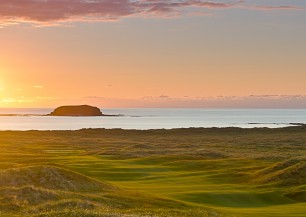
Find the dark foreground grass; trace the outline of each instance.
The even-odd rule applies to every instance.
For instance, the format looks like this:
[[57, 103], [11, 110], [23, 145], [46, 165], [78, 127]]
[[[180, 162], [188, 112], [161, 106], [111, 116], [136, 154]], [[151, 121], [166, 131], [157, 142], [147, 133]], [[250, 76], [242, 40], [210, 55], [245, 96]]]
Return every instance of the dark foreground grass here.
[[248, 129], [230, 128], [155, 130], [142, 131], [134, 130], [119, 130], [91, 129], [75, 131], [34, 131], [20, 132], [6, 131], [0, 132], [0, 216], [130, 216], [154, 216], [158, 217], [169, 216], [255, 216], [305, 216], [306, 210], [306, 127], [301, 126], [278, 129]]

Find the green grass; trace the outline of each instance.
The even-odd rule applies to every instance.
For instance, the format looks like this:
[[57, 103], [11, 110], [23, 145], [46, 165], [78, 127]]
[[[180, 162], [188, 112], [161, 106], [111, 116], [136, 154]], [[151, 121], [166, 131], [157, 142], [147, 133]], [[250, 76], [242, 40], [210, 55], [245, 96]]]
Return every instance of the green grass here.
[[74, 131], [36, 131], [18, 132], [6, 131], [0, 132], [0, 216], [158, 216], [276, 216], [305, 216], [306, 210], [306, 128], [301, 126], [278, 129], [248, 129], [230, 128], [155, 130], [142, 131], [134, 130], [118, 130], [93, 129]]

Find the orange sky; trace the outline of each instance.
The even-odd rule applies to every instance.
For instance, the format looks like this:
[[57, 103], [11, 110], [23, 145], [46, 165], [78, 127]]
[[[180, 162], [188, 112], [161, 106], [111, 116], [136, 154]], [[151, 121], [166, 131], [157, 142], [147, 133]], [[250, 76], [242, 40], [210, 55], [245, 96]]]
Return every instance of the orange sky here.
[[[15, 16], [13, 26], [3, 17], [0, 31], [0, 107], [53, 107], [63, 104], [72, 104], [93, 103], [103, 107], [179, 107], [188, 105], [198, 107], [215, 104], [207, 101], [218, 100], [221, 96], [231, 98], [220, 102], [218, 106], [233, 106], [231, 102], [235, 96], [243, 101], [251, 95], [279, 95], [278, 100], [283, 100], [281, 105], [285, 107], [289, 95], [296, 100], [298, 94], [302, 100], [306, 93], [306, 50], [303, 46], [306, 42], [306, 29], [304, 8], [305, 4], [298, 1], [283, 1], [287, 8], [282, 5], [269, 5], [268, 1], [262, 5], [245, 4], [241, 5], [220, 5], [216, 9], [209, 5], [188, 5], [188, 7], [203, 13], [205, 16], [183, 14], [167, 17], [166, 15], [174, 13], [177, 8], [166, 11], [161, 7], [157, 15], [144, 17], [132, 13], [125, 8], [120, 8], [115, 21], [105, 21], [103, 16], [112, 12], [114, 5], [106, 5], [97, 21], [85, 22], [82, 17], [90, 5], [76, 5], [80, 11], [79, 18], [75, 21], [46, 17], [42, 19], [30, 16], [35, 12], [28, 10], [28, 20]], [[0, 7], [0, 19], [5, 12], [9, 14], [9, 9]], [[265, 108], [266, 100], [258, 101]], [[203, 103], [197, 103], [199, 99], [205, 99]], [[245, 106], [240, 101], [236, 106]], [[27, 5], [23, 5], [26, 9], [22, 13], [27, 13]], [[305, 105], [301, 102], [298, 107]]]

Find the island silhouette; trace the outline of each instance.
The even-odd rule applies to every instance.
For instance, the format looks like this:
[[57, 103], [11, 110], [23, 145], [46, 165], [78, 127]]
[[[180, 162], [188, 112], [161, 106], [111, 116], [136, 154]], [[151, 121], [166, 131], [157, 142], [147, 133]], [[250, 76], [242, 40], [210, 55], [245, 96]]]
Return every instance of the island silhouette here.
[[57, 108], [52, 112], [48, 115], [51, 116], [104, 116], [104, 115], [98, 107], [96, 107], [88, 105], [71, 105], [69, 106], [61, 106]]

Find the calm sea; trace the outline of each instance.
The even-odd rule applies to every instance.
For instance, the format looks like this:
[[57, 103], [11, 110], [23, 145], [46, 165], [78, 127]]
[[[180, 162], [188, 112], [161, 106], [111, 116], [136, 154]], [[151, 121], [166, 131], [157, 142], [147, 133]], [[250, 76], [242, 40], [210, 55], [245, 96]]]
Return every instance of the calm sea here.
[[162, 129], [198, 127], [240, 127], [244, 128], [265, 127], [273, 128], [289, 126], [292, 123], [306, 123], [306, 109], [141, 109], [132, 109], [102, 109], [103, 114], [122, 115], [124, 116], [104, 117], [61, 117], [39, 116], [50, 113], [53, 109], [0, 109], [0, 130], [75, 130], [85, 128], [100, 128], [145, 129]]

